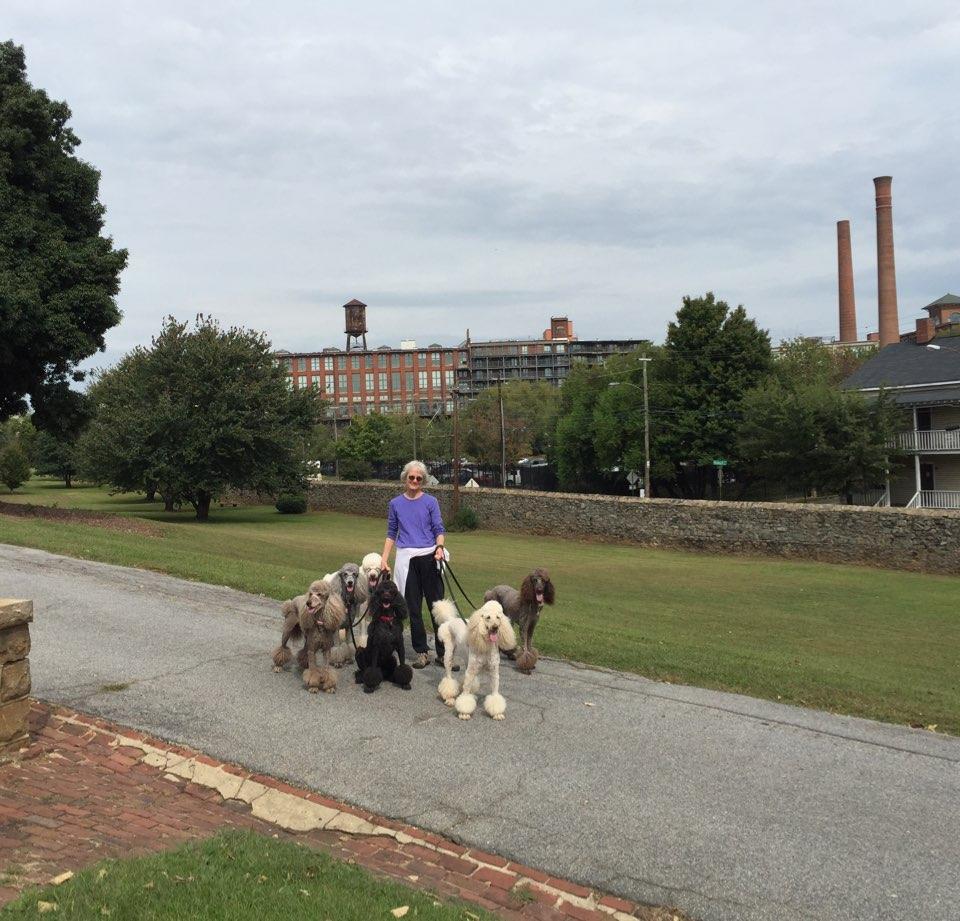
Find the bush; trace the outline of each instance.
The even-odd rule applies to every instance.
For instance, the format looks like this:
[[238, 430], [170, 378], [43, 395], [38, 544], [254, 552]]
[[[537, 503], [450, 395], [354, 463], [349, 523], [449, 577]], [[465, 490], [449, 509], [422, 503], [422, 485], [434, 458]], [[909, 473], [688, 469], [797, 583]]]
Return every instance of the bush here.
[[352, 481], [363, 481], [369, 479], [372, 474], [372, 466], [369, 461], [359, 458], [348, 457], [342, 458], [339, 462], [339, 475], [341, 479]]
[[479, 520], [477, 515], [473, 509], [469, 507], [464, 506], [454, 515], [450, 526], [450, 530], [457, 531], [466, 531], [478, 529], [479, 524]]
[[278, 511], [283, 514], [301, 514], [306, 512], [307, 508], [307, 501], [304, 495], [285, 494], [280, 496], [277, 501], [275, 506]]
[[11, 443], [0, 452], [0, 482], [4, 483], [11, 493], [30, 478], [31, 470], [27, 455], [18, 443]]

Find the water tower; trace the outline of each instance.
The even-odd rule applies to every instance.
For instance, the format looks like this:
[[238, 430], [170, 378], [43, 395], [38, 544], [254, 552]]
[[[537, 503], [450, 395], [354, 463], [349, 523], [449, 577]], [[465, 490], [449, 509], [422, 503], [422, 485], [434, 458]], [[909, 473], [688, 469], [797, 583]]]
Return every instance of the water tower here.
[[352, 345], [357, 346], [362, 338], [362, 349], [367, 350], [366, 335], [367, 330], [365, 312], [367, 305], [357, 299], [353, 299], [344, 305], [345, 316], [346, 350], [350, 352]]

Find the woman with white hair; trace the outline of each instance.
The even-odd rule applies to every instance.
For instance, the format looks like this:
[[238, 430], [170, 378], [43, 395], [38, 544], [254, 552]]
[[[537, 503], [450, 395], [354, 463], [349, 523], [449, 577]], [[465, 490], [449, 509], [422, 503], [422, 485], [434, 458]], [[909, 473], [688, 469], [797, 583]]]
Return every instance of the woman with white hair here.
[[[426, 632], [422, 618], [422, 601], [426, 599], [429, 611], [444, 594], [438, 562], [449, 557], [444, 549], [445, 533], [437, 498], [422, 491], [428, 471], [421, 461], [413, 460], [405, 465], [401, 477], [405, 491], [389, 502], [387, 534], [382, 555], [383, 567], [389, 571], [389, 555], [396, 546], [396, 559], [393, 577], [409, 608], [411, 637], [415, 657], [410, 664], [415, 668], [424, 668], [429, 662]], [[435, 645], [436, 663], [443, 665], [444, 645], [437, 639]]]

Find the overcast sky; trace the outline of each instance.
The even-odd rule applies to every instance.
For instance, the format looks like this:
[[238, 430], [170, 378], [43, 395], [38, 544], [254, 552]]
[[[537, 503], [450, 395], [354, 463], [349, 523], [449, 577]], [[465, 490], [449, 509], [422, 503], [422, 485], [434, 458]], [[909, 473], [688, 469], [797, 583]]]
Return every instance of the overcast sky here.
[[960, 66], [960, 6], [953, 2], [601, 2], [463, 0], [235, 3], [3, 0], [2, 35], [25, 46], [30, 80], [71, 105], [82, 156], [101, 170], [109, 233], [131, 252], [119, 299], [125, 317], [96, 363], [109, 363], [156, 332], [165, 313], [188, 319], [198, 312], [266, 331], [276, 347], [298, 350], [343, 344], [343, 303], [355, 296], [367, 303], [371, 344], [459, 342], [468, 327], [474, 338], [539, 335], [552, 314], [568, 314], [580, 337], [662, 338], [682, 296], [710, 291], [747, 309], [774, 338], [837, 334], [836, 220], [851, 218], [859, 329], [876, 329], [876, 272], [873, 176], [891, 174], [901, 327], [911, 329], [919, 308], [949, 290], [960, 294]]

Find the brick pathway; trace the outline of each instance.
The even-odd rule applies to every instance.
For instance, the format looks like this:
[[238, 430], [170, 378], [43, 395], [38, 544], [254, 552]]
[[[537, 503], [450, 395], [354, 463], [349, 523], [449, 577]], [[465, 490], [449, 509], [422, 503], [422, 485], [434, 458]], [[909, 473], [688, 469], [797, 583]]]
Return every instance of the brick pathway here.
[[679, 911], [639, 906], [483, 852], [466, 848], [428, 832], [367, 813], [275, 780], [74, 711], [33, 701], [30, 715], [32, 743], [17, 761], [0, 766], [0, 881], [0, 907], [26, 887], [44, 883], [65, 870], [77, 870], [107, 857], [127, 857], [170, 848], [188, 840], [206, 837], [224, 827], [241, 827], [300, 840], [341, 859], [350, 860], [380, 876], [480, 905], [504, 918], [531, 921], [627, 921], [687, 921]]

